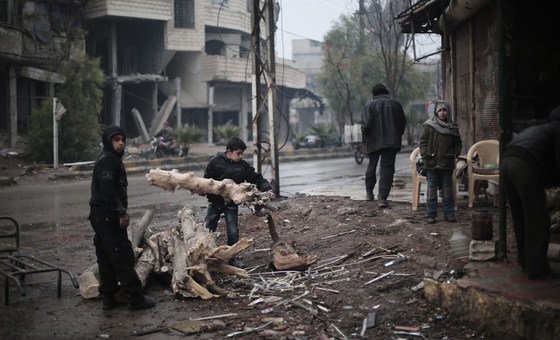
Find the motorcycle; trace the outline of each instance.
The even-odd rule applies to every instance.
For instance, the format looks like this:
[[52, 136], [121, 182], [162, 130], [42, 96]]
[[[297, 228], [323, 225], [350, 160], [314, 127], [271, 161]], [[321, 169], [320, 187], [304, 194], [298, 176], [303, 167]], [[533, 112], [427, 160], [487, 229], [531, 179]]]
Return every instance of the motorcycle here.
[[177, 143], [175, 143], [171, 140], [166, 140], [161, 137], [154, 137], [151, 142], [152, 147], [151, 150], [151, 158], [162, 158], [167, 156], [176, 157], [180, 157], [184, 155], [183, 148]]

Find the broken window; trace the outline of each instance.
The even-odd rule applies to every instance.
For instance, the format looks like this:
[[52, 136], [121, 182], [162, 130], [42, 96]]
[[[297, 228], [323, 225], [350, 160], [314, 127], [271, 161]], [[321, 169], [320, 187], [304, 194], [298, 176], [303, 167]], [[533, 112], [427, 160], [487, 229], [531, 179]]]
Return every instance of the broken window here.
[[195, 28], [195, 21], [194, 0], [174, 0], [174, 22], [176, 28]]

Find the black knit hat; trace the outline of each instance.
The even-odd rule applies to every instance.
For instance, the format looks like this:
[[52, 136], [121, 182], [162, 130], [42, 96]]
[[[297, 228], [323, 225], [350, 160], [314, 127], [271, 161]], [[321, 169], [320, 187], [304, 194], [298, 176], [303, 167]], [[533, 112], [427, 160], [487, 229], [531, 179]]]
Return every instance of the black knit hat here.
[[375, 96], [385, 94], [389, 94], [389, 92], [385, 86], [384, 84], [379, 83], [375, 85], [374, 85], [371, 92], [373, 96]]

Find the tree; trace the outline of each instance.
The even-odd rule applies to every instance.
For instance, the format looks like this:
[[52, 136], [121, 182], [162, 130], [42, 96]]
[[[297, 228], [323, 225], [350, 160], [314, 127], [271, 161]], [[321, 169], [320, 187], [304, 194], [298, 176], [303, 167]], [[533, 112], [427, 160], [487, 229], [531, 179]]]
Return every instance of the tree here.
[[[337, 124], [341, 127], [345, 124], [353, 124], [358, 121], [364, 106], [371, 97], [371, 87], [376, 83], [384, 83], [395, 98], [405, 107], [413, 100], [425, 97], [429, 84], [429, 78], [413, 68], [414, 62], [406, 55], [412, 41], [401, 31], [400, 27], [393, 19], [400, 10], [396, 1], [386, 1], [370, 0], [367, 5], [364, 24], [360, 25], [359, 18], [343, 16], [325, 36], [324, 55], [325, 60], [320, 80], [322, 90], [328, 102], [336, 116]], [[359, 38], [363, 37], [364, 41]]]
[[59, 96], [60, 100], [66, 108], [67, 112], [60, 121], [59, 137], [60, 153], [61, 160], [70, 162], [95, 159], [99, 151], [100, 135], [101, 128], [99, 123], [103, 94], [104, 73], [101, 68], [99, 59], [90, 57], [85, 54], [81, 54], [63, 64], [60, 73], [66, 78], [66, 82], [61, 86]]
[[[57, 71], [65, 78], [65, 82], [56, 89], [59, 100], [67, 110], [59, 122], [59, 129], [58, 138], [60, 159], [64, 162], [71, 162], [95, 159], [99, 151], [100, 135], [99, 115], [101, 110], [103, 92], [102, 91], [104, 76], [99, 59], [92, 59], [83, 53], [63, 63]], [[48, 99], [32, 111], [31, 116], [27, 151], [33, 160], [48, 162], [53, 162], [53, 146], [52, 101]]]

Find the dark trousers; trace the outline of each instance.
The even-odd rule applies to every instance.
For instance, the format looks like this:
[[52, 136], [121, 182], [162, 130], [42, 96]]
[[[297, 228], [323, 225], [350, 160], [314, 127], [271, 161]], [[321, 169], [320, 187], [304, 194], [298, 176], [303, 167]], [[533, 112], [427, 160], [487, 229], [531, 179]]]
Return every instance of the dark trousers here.
[[94, 241], [99, 269], [100, 283], [99, 292], [102, 294], [115, 294], [119, 289], [119, 282], [121, 291], [129, 293], [140, 292], [142, 289], [141, 283], [134, 268], [135, 264], [135, 259], [131, 243], [128, 238], [126, 230], [120, 227], [118, 217], [90, 217], [91, 224], [95, 232]]
[[212, 232], [216, 231], [219, 220], [222, 213], [224, 213], [226, 223], [227, 237], [227, 244], [230, 246], [238, 242], [239, 237], [238, 224], [238, 206], [218, 204], [214, 203], [210, 203], [208, 207], [207, 213], [205, 221], [205, 226]]
[[377, 170], [377, 165], [380, 159], [380, 177], [378, 195], [378, 199], [383, 200], [387, 200], [392, 186], [395, 169], [395, 163], [396, 155], [399, 150], [395, 148], [389, 148], [387, 149], [382, 149], [374, 152], [368, 155], [369, 159], [369, 163], [366, 171], [365, 178], [366, 193], [370, 193], [373, 194], [373, 191], [377, 182], [377, 178], [376, 174]]
[[550, 235], [550, 216], [546, 206], [546, 196], [545, 189], [529, 164], [523, 159], [512, 157], [505, 157], [501, 163], [500, 174], [503, 178], [504, 187], [510, 207], [516, 239], [518, 252], [518, 262], [529, 275], [545, 275], [549, 269], [547, 253]]
[[448, 218], [454, 217], [454, 200], [452, 186], [452, 180], [453, 170], [431, 169], [427, 170], [427, 205], [426, 204], [427, 209], [426, 213], [428, 217], [434, 218], [437, 216], [438, 196], [438, 188], [441, 188], [443, 194], [442, 203], [444, 216]]

